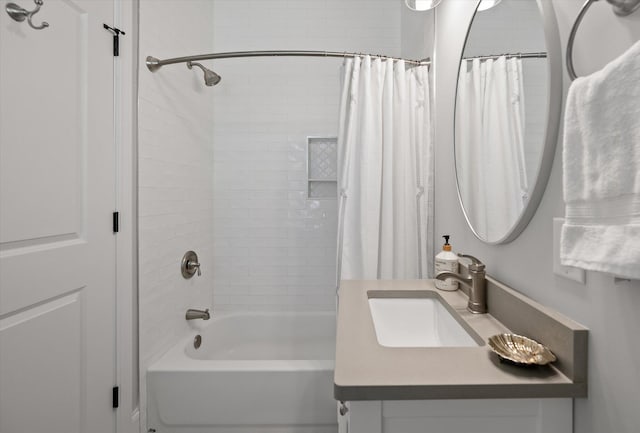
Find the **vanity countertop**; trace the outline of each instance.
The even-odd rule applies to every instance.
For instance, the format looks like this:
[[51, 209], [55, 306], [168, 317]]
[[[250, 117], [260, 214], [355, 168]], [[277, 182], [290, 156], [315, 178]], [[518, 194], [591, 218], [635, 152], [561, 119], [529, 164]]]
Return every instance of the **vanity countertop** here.
[[[537, 303], [487, 276], [488, 305], [489, 314], [472, 314], [466, 310], [468, 297], [461, 291], [448, 292], [437, 290], [432, 280], [402, 280], [342, 281], [340, 290], [334, 382], [334, 397], [340, 401], [372, 400], [465, 399], [498, 398], [551, 398], [587, 396], [586, 370], [587, 366], [587, 329], [554, 311]], [[393, 348], [378, 344], [368, 303], [369, 291], [410, 292], [396, 294], [411, 297], [412, 291], [420, 291], [422, 296], [438, 297], [459, 315], [464, 326], [474, 332], [483, 345], [475, 347]], [[485, 342], [493, 334], [512, 332], [533, 338], [549, 347], [559, 358], [553, 365], [524, 368], [500, 362]]]

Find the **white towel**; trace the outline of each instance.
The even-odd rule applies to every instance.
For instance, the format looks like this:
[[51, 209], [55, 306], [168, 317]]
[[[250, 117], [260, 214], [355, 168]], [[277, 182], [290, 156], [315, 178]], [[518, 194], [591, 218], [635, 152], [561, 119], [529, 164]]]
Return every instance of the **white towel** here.
[[589, 76], [577, 78], [570, 87], [566, 106], [564, 136], [563, 163], [564, 196], [566, 207], [565, 223], [562, 229], [560, 258], [562, 264], [590, 270], [605, 272], [628, 278], [640, 279], [640, 41], [601, 70]]

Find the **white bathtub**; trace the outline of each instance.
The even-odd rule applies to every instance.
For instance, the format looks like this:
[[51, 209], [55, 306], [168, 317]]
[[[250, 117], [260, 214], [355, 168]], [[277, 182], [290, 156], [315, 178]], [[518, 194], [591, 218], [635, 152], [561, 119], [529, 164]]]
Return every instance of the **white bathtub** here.
[[148, 428], [160, 433], [183, 433], [306, 432], [320, 433], [336, 432], [336, 403], [333, 397], [333, 379], [335, 340], [335, 314], [331, 313], [250, 313], [214, 315], [201, 334], [202, 345], [197, 351], [193, 344], [196, 333], [173, 348], [147, 370], [148, 406]]

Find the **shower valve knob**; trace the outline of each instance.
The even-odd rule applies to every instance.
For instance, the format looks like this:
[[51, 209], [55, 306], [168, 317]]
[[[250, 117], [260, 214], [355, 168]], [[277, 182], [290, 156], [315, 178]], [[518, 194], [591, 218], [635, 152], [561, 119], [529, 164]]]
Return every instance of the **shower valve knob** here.
[[201, 276], [201, 274], [200, 263], [194, 262], [189, 261], [187, 264], [188, 268], [192, 270], [195, 269], [197, 270], [197, 275], [200, 276]]
[[185, 279], [189, 279], [193, 277], [197, 273], [198, 276], [201, 276], [201, 265], [199, 262], [197, 254], [193, 251], [188, 251], [183, 257], [181, 263], [181, 271], [182, 275]]

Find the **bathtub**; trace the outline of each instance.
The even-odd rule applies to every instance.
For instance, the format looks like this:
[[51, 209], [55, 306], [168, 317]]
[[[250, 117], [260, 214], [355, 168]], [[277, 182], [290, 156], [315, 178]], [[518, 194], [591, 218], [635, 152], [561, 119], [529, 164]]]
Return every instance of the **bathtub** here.
[[195, 333], [171, 349], [147, 371], [148, 428], [160, 433], [242, 433], [246, 432], [283, 433], [332, 433], [337, 431], [336, 418], [336, 403], [333, 397], [333, 378], [335, 343], [335, 313], [263, 313], [249, 312], [214, 315], [207, 325], [200, 331], [201, 345], [198, 350], [194, 346]]

